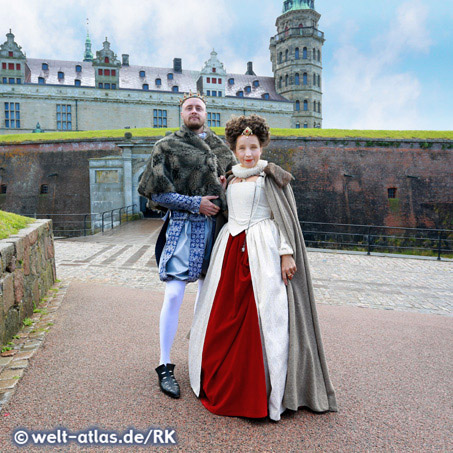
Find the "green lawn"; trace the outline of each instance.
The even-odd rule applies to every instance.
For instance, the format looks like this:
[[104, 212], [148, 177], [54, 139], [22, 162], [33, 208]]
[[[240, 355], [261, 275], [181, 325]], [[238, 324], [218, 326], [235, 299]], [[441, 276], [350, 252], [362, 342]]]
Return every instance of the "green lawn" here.
[[[386, 138], [393, 139], [417, 139], [421, 140], [430, 139], [453, 140], [453, 131], [414, 131], [356, 130], [334, 129], [287, 129], [273, 128], [270, 133], [276, 137], [286, 137], [290, 136], [301, 137], [349, 138], [380, 139]], [[174, 131], [178, 128], [168, 128], [164, 129], [152, 128], [140, 128], [138, 129], [100, 130], [92, 131], [36, 133], [0, 135], [0, 143], [17, 143], [29, 141], [37, 142], [41, 141], [62, 140], [77, 140], [101, 138], [123, 138], [126, 132], [130, 132], [133, 137], [150, 137], [163, 136], [168, 131]], [[217, 127], [212, 130], [219, 135], [224, 135], [224, 128]]]
[[16, 233], [35, 220], [30, 218], [18, 215], [0, 210], [0, 239], [4, 239]]

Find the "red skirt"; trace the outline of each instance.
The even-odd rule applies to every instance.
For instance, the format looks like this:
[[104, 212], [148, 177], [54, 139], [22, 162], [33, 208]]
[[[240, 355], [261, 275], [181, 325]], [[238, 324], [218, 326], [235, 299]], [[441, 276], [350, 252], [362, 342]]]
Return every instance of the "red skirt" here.
[[253, 290], [249, 265], [247, 246], [244, 252], [241, 250], [245, 242], [245, 231], [235, 237], [230, 236], [226, 247], [221, 276], [213, 303], [205, 337], [202, 357], [201, 386], [200, 398], [204, 406], [213, 413], [220, 415], [260, 418], [267, 416], [268, 412], [265, 373], [258, 315]]

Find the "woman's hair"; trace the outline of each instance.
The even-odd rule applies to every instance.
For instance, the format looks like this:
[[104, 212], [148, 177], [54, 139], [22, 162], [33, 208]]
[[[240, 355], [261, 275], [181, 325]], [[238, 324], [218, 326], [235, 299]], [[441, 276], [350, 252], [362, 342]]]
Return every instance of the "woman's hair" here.
[[225, 134], [226, 140], [230, 148], [234, 151], [236, 146], [236, 142], [238, 138], [244, 131], [247, 127], [251, 129], [252, 133], [256, 135], [262, 147], [266, 146], [270, 140], [269, 126], [264, 118], [255, 114], [247, 116], [232, 117], [227, 123], [225, 129]]

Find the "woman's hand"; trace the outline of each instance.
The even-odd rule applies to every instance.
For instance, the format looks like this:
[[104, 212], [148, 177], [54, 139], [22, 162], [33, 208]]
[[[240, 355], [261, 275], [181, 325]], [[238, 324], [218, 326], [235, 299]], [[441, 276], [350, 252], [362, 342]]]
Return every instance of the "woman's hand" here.
[[227, 181], [226, 177], [223, 175], [219, 177], [220, 182], [223, 189], [224, 190], [226, 189]]
[[292, 255], [282, 255], [281, 258], [281, 270], [282, 278], [286, 286], [288, 285], [288, 279], [291, 280], [297, 270], [296, 264], [294, 260]]

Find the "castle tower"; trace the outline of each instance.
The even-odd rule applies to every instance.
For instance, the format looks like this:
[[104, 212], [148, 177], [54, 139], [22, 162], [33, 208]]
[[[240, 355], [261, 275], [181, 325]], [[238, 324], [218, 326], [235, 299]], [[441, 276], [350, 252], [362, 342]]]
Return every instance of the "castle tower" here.
[[325, 40], [324, 33], [318, 30], [318, 23], [321, 16], [315, 9], [314, 0], [284, 0], [282, 13], [276, 20], [277, 33], [270, 41], [270, 49], [272, 66], [277, 92], [293, 102], [292, 128], [304, 127], [322, 127], [322, 47]]
[[91, 48], [91, 40], [89, 36], [89, 34], [87, 31], [87, 35], [85, 45], [85, 49], [83, 61], [88, 62], [94, 61], [93, 60], [93, 54]]
[[21, 84], [29, 82], [30, 72], [26, 65], [26, 56], [19, 45], [14, 41], [14, 35], [11, 31], [6, 35], [7, 41], [0, 45], [0, 61], [1, 65], [0, 72], [0, 83], [7, 84]]
[[96, 51], [96, 57], [93, 61], [93, 67], [95, 70], [95, 82], [97, 88], [106, 89], [119, 89], [119, 71], [121, 67], [121, 62], [117, 59], [117, 55], [110, 49], [110, 44], [106, 38], [103, 44], [103, 49]]

